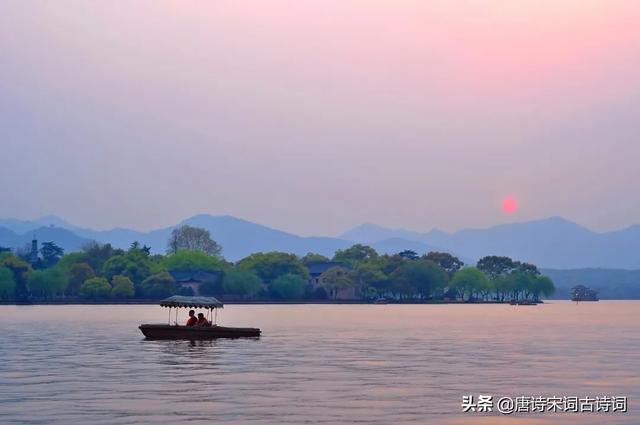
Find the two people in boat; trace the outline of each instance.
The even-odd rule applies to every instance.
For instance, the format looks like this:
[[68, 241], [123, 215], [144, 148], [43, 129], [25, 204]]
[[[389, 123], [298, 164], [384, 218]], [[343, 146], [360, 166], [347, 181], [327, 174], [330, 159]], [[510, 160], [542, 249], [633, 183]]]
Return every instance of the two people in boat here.
[[189, 313], [189, 317], [187, 321], [186, 326], [190, 326], [209, 327], [211, 326], [211, 324], [204, 315], [203, 313], [198, 313], [197, 318], [194, 310], [190, 310]]

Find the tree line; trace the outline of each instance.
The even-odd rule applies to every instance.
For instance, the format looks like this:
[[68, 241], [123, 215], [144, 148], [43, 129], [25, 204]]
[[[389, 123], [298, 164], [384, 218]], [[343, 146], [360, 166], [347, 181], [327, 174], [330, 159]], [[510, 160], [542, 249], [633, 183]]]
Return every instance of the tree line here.
[[53, 242], [44, 242], [37, 255], [25, 249], [16, 253], [0, 248], [0, 299], [25, 301], [30, 299], [79, 298], [98, 300], [103, 299], [157, 299], [176, 294], [193, 295], [193, 289], [182, 282], [180, 276], [198, 276], [200, 293], [230, 299], [258, 300], [263, 299], [319, 300], [346, 297], [354, 299], [371, 300], [383, 297], [400, 301], [419, 300], [477, 302], [481, 301], [536, 300], [552, 294], [555, 288], [552, 281], [541, 274], [535, 265], [500, 256], [486, 256], [472, 266], [468, 266], [452, 254], [441, 252], [430, 252], [423, 255], [408, 250], [393, 255], [379, 254], [371, 247], [360, 244], [336, 252], [332, 259], [312, 252], [302, 257], [282, 252], [262, 252], [252, 254], [235, 263], [226, 261], [221, 255], [222, 249], [207, 230], [184, 225], [175, 229], [168, 241], [166, 255], [153, 255], [150, 248], [135, 242], [126, 250], [115, 248], [109, 244], [89, 243], [79, 252], [66, 253]]

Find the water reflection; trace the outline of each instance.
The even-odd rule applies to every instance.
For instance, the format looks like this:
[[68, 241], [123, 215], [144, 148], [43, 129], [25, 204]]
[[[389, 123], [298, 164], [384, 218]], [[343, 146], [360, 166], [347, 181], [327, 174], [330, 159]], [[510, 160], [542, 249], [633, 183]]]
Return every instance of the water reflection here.
[[[640, 319], [640, 302], [603, 302], [581, 306], [558, 302], [530, 308], [502, 306], [398, 306], [394, 305], [364, 306], [353, 305], [227, 306], [224, 319], [232, 326], [260, 326], [265, 333], [258, 339], [230, 339], [187, 341], [145, 340], [130, 317], [132, 306], [30, 306], [28, 314], [16, 307], [0, 306], [0, 423], [56, 423], [63, 424], [138, 423], [226, 423], [381, 423], [477, 424], [640, 423], [639, 413], [603, 416], [596, 415], [481, 417], [461, 414], [460, 403], [462, 394], [539, 395], [588, 395], [615, 394], [629, 396], [631, 409], [640, 395], [640, 336], [636, 330]], [[136, 306], [136, 322], [162, 322], [165, 316], [153, 306]], [[76, 317], [93, 317], [93, 323], [79, 322]]]

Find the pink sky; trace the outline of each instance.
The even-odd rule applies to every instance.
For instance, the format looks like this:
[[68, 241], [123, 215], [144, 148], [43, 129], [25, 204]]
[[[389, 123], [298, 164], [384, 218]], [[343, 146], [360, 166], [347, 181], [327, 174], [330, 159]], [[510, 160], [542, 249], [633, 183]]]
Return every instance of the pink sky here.
[[[20, 0], [0, 2], [0, 140], [0, 178], [20, 182], [20, 191], [3, 184], [0, 216], [30, 217], [53, 212], [81, 224], [97, 227], [124, 226], [147, 228], [170, 224], [193, 213], [231, 214], [304, 234], [334, 233], [364, 221], [419, 230], [458, 228], [560, 215], [597, 229], [619, 228], [640, 221], [640, 199], [636, 198], [640, 99], [640, 9], [636, 1], [506, 1], [174, 1], [92, 2], [63, 0], [53, 3]], [[506, 217], [501, 210], [501, 201], [507, 194], [518, 199], [518, 213]]]

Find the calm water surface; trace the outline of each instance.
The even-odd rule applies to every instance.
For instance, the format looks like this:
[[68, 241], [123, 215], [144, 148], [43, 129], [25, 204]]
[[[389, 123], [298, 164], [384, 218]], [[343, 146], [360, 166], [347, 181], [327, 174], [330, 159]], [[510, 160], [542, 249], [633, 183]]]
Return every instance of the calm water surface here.
[[[227, 305], [219, 317], [224, 325], [262, 327], [263, 335], [259, 340], [220, 340], [211, 342], [145, 341], [137, 328], [139, 323], [167, 322], [167, 310], [152, 306], [0, 306], [0, 423], [63, 424], [177, 424], [371, 423], [380, 424], [553, 424], [557, 423], [640, 424], [637, 406], [640, 399], [640, 301], [607, 301], [579, 304], [557, 301], [534, 307], [494, 305]], [[551, 414], [495, 416], [461, 413], [462, 394], [516, 395], [627, 395], [631, 412], [624, 414]]]

